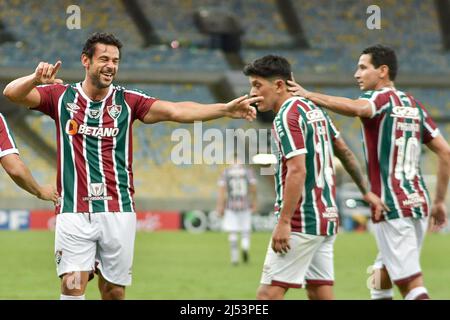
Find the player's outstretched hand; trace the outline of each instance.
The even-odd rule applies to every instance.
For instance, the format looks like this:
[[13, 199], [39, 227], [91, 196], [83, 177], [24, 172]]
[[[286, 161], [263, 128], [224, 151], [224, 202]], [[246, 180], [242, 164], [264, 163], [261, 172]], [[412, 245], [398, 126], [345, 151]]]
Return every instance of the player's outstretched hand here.
[[256, 117], [256, 109], [251, 104], [257, 103], [263, 100], [263, 97], [248, 97], [248, 95], [244, 95], [231, 101], [226, 104], [227, 113], [229, 117], [234, 118], [241, 118], [245, 119], [249, 121], [253, 121]]
[[372, 192], [368, 192], [364, 195], [363, 199], [374, 209], [374, 216], [375, 220], [379, 220], [381, 218], [383, 211], [389, 212], [390, 210], [386, 205], [382, 200], [380, 200], [382, 199]]
[[52, 185], [45, 185], [40, 187], [39, 192], [37, 195], [38, 198], [42, 200], [48, 201], [52, 201], [55, 205], [57, 203], [59, 196], [58, 192], [57, 194], [56, 188]]
[[282, 253], [287, 253], [290, 249], [290, 245], [289, 243], [291, 231], [291, 227], [290, 222], [285, 222], [281, 220], [279, 220], [273, 232], [272, 237], [272, 248], [274, 252], [284, 254]]
[[299, 84], [294, 81], [288, 80], [287, 83], [288, 83], [288, 87], [287, 88], [289, 92], [291, 92], [292, 95], [297, 96], [303, 97], [307, 98], [307, 96], [309, 93], [309, 91], [305, 89]]
[[62, 63], [59, 59], [54, 65], [46, 62], [40, 62], [37, 67], [34, 74], [34, 81], [35, 85], [48, 84], [62, 84], [64, 80], [58, 79], [57, 80], [56, 75]]
[[443, 202], [439, 202], [441, 203], [437, 203], [433, 204], [431, 211], [430, 231], [434, 232], [438, 231], [447, 225], [448, 221], [445, 203]]

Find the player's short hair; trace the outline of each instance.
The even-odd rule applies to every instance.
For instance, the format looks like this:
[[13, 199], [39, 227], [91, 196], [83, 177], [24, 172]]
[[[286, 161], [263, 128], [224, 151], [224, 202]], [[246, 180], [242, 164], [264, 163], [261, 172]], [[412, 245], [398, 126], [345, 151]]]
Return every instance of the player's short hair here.
[[82, 54], [85, 54], [91, 60], [93, 56], [95, 51], [95, 47], [97, 43], [99, 43], [107, 45], [112, 45], [117, 47], [119, 51], [119, 56], [121, 53], [121, 49], [123, 45], [122, 44], [120, 40], [116, 38], [113, 34], [109, 33], [94, 33], [87, 39], [84, 45], [82, 52]]
[[267, 55], [255, 60], [244, 67], [243, 72], [246, 76], [258, 76], [264, 78], [272, 78], [279, 77], [283, 79], [284, 81], [291, 80], [291, 66], [289, 62], [283, 57], [275, 55]]
[[396, 77], [398, 69], [397, 58], [395, 52], [392, 48], [379, 44], [372, 46], [367, 48], [362, 51], [362, 54], [371, 54], [371, 62], [376, 69], [382, 65], [387, 65], [389, 69], [389, 76], [390, 80], [394, 81]]

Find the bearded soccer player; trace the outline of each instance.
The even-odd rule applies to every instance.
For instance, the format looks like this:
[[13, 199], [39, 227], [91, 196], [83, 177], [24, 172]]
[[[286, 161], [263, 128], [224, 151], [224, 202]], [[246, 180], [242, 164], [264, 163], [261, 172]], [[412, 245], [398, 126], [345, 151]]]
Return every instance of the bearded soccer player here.
[[264, 263], [260, 287], [257, 292], [257, 299], [282, 299], [289, 288], [301, 288], [305, 283], [309, 299], [333, 299], [334, 270], [333, 265], [333, 247], [339, 223], [336, 201], [335, 171], [333, 161], [334, 153], [338, 157], [357, 185], [367, 201], [375, 206], [381, 212], [383, 205], [379, 197], [367, 191], [366, 183], [359, 165], [354, 156], [325, 112], [310, 100], [293, 96], [288, 90], [287, 80], [291, 79], [291, 68], [289, 63], [284, 57], [269, 55], [256, 60], [245, 67], [243, 73], [249, 77], [252, 96], [265, 98], [258, 105], [258, 111], [265, 112], [273, 109], [276, 115], [273, 124], [273, 133], [278, 161], [275, 177], [276, 193], [275, 212], [278, 221], [273, 232]]
[[[445, 202], [450, 170], [450, 147], [442, 136], [423, 104], [410, 94], [396, 89], [394, 83], [397, 73], [397, 61], [395, 53], [391, 48], [379, 44], [365, 49], [360, 56], [355, 77], [363, 93], [356, 100], [310, 92], [294, 82], [290, 82], [292, 92], [311, 100], [317, 104], [335, 112], [361, 119], [368, 175], [372, 191], [383, 199], [390, 210], [379, 214], [373, 213], [372, 218], [379, 252], [374, 265], [376, 272], [375, 286], [370, 290], [373, 299], [393, 299], [392, 281], [397, 285], [403, 297], [408, 300], [429, 299], [428, 293], [424, 285], [420, 264], [420, 252], [427, 228], [428, 218], [431, 212], [432, 229], [436, 230], [446, 225], [447, 217]], [[438, 156], [437, 183], [436, 196], [432, 205], [419, 166], [423, 143]]]
[[147, 124], [168, 121], [187, 123], [199, 120], [210, 120], [225, 116], [253, 120], [257, 112], [249, 105], [258, 100], [244, 96], [225, 104], [204, 105], [193, 102], [183, 102], [175, 103], [156, 99], [144, 93], [116, 86], [112, 83], [119, 69], [121, 43], [113, 34], [97, 33], [88, 38], [81, 53], [81, 62], [85, 70], [84, 81], [73, 84], [65, 84], [55, 77], [62, 63], [51, 64], [41, 61], [33, 74], [12, 81], [4, 90], [4, 95], [12, 101], [39, 111], [53, 118], [56, 124], [58, 158], [57, 189], [61, 196], [61, 203], [56, 209], [55, 251], [58, 275], [61, 279], [61, 299], [82, 300], [90, 274], [98, 261], [99, 289], [103, 299], [124, 299], [126, 286], [131, 285], [131, 276], [136, 224], [132, 167], [132, 124], [137, 119]]
[[19, 152], [18, 150], [12, 134], [3, 115], [0, 112], [0, 163], [4, 169], [17, 185], [31, 194], [43, 200], [52, 201], [56, 203], [58, 195], [54, 187], [50, 185], [41, 186], [36, 182], [31, 173], [19, 156]]

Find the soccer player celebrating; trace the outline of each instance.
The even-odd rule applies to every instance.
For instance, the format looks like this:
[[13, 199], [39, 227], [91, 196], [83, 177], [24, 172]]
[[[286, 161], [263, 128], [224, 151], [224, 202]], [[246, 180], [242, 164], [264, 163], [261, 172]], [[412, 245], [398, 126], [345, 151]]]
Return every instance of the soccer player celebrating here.
[[338, 157], [357, 185], [367, 201], [376, 207], [380, 213], [383, 209], [383, 204], [377, 196], [367, 190], [361, 169], [354, 155], [344, 141], [326, 113], [310, 100], [293, 96], [288, 90], [287, 80], [291, 79], [291, 68], [289, 63], [284, 57], [268, 55], [254, 61], [244, 68], [244, 74], [248, 76], [251, 86], [250, 96], [263, 96], [263, 101], [258, 103], [258, 110], [262, 112], [273, 110], [276, 114], [273, 124], [273, 133], [278, 161], [275, 177], [276, 192], [275, 213], [278, 219], [267, 252], [262, 273], [261, 284], [257, 292], [257, 299], [282, 299], [289, 288], [301, 288], [305, 282], [309, 299], [334, 299], [332, 288], [334, 281], [333, 256], [333, 246], [339, 223], [336, 196], [335, 173], [333, 159], [334, 153]]
[[140, 92], [116, 86], [112, 83], [119, 69], [121, 43], [113, 34], [97, 33], [87, 39], [81, 54], [81, 62], [85, 70], [84, 81], [73, 84], [62, 84], [62, 80], [55, 77], [62, 63], [53, 64], [41, 62], [32, 74], [15, 80], [8, 84], [3, 93], [10, 100], [41, 112], [53, 118], [56, 124], [58, 158], [57, 188], [62, 200], [56, 209], [55, 251], [57, 266], [57, 273], [61, 278], [61, 299], [83, 299], [90, 273], [94, 270], [96, 261], [102, 299], [124, 299], [125, 287], [131, 284], [132, 265], [136, 225], [132, 164], [132, 123], [138, 119], [147, 124], [163, 121], [172, 121], [186, 123], [223, 117], [254, 119], [257, 112], [249, 105], [260, 99], [243, 96], [225, 104], [204, 105], [193, 102], [172, 102], [159, 100]]
[[31, 194], [43, 200], [52, 201], [56, 204], [58, 197], [58, 195], [54, 187], [50, 185], [41, 186], [36, 182], [31, 173], [19, 156], [19, 152], [16, 145], [11, 132], [3, 115], [0, 112], [0, 162], [2, 166], [8, 174], [18, 186], [27, 191]]
[[[365, 49], [360, 56], [356, 72], [354, 76], [363, 92], [357, 100], [309, 92], [294, 82], [288, 82], [291, 86], [290, 91], [332, 111], [361, 119], [368, 175], [372, 191], [383, 199], [390, 210], [382, 213], [373, 212], [372, 218], [379, 252], [374, 265], [376, 280], [371, 292], [372, 299], [393, 299], [392, 281], [397, 285], [403, 297], [409, 300], [430, 298], [424, 285], [419, 259], [421, 247], [427, 230], [428, 218], [431, 212], [432, 229], [439, 229], [447, 223], [446, 207], [444, 202], [449, 180], [450, 166], [450, 148], [423, 105], [410, 94], [396, 89], [394, 83], [397, 73], [397, 61], [395, 53], [391, 48], [379, 44]], [[419, 166], [422, 143], [438, 155], [437, 183], [436, 197], [432, 206]]]
[[224, 170], [218, 182], [219, 188], [219, 194], [217, 202], [217, 212], [219, 216], [223, 216], [223, 222], [222, 229], [228, 233], [228, 238], [230, 245], [231, 264], [237, 265], [239, 260], [239, 253], [238, 238], [240, 232], [241, 240], [242, 258], [244, 263], [248, 263], [249, 259], [250, 238], [252, 227], [251, 221], [252, 213], [256, 212], [257, 202], [257, 196], [256, 179], [252, 170], [242, 164], [236, 155], [235, 159], [236, 163], [230, 166]]

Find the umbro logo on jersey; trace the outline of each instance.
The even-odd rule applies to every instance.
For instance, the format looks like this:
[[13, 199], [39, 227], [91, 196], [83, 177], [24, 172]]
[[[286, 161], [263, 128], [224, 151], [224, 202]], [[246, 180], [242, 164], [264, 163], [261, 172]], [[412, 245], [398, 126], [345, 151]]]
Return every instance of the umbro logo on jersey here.
[[410, 107], [396, 106], [395, 108], [394, 106], [392, 113], [392, 117], [397, 117], [415, 119], [419, 119], [419, 109], [417, 108]]
[[120, 105], [109, 105], [111, 106], [107, 106], [107, 110], [109, 115], [115, 120], [120, 116], [122, 110], [122, 106]]
[[79, 125], [75, 120], [71, 119], [71, 120], [67, 121], [65, 129], [66, 133], [73, 136], [77, 134], [81, 134], [96, 137], [116, 137], [119, 132], [119, 128], [111, 128], [95, 127], [91, 127], [83, 124]]
[[72, 113], [76, 114], [80, 108], [77, 104], [73, 103], [66, 103], [66, 110]]

